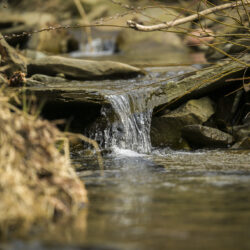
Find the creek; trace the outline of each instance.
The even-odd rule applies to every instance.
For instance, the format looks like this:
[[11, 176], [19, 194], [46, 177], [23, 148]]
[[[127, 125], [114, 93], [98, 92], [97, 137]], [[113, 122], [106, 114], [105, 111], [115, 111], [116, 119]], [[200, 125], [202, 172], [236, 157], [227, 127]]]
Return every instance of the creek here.
[[152, 87], [148, 81], [148, 88], [138, 87], [131, 91], [127, 87], [123, 88], [123, 94], [119, 88], [118, 94], [111, 91], [106, 97], [111, 104], [109, 108], [103, 109], [103, 115], [108, 117], [112, 108], [116, 116], [116, 120], [105, 129], [103, 134], [95, 135], [95, 139], [104, 140], [104, 147], [112, 148], [111, 153], [104, 155], [105, 169], [103, 175], [91, 157], [87, 158], [80, 153], [74, 155], [74, 163], [81, 170], [77, 173], [85, 182], [88, 192], [90, 203], [87, 225], [87, 233], [85, 244], [96, 247], [96, 249], [221, 249], [248, 249], [250, 245], [248, 235], [250, 228], [250, 174], [249, 163], [250, 151], [216, 150], [203, 150], [191, 152], [175, 151], [166, 148], [162, 149], [152, 147], [150, 141], [150, 126], [152, 114], [152, 110], [146, 101], [146, 91]]
[[190, 152], [178, 151], [173, 151], [167, 148], [155, 148], [150, 145], [150, 127], [153, 109], [150, 105], [149, 95], [154, 87], [155, 77], [162, 85], [161, 78], [185, 73], [180, 71], [166, 75], [151, 71], [146, 80], [135, 79], [119, 81], [115, 80], [111, 81], [77, 83], [77, 87], [90, 88], [94, 91], [100, 88], [108, 104], [103, 106], [101, 113], [106, 120], [107, 126], [102, 131], [96, 130], [90, 134], [93, 138], [97, 140], [107, 152], [104, 156], [104, 171], [100, 170], [94, 154], [86, 155], [82, 149], [71, 152], [73, 165], [78, 169], [78, 175], [84, 182], [88, 191], [89, 203], [86, 222], [86, 231], [68, 234], [68, 238], [61, 238], [56, 244], [53, 238], [44, 243], [40, 241], [32, 241], [28, 243], [16, 241], [4, 249], [140, 249], [225, 249], [229, 250], [250, 248], [249, 234], [250, 228], [250, 170], [249, 166], [250, 152], [241, 150], [203, 150]]

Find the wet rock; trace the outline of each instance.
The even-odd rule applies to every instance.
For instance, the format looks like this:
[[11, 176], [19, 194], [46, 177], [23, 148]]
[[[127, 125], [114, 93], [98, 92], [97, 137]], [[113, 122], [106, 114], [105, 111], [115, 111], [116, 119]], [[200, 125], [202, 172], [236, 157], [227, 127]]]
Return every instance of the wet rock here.
[[30, 78], [27, 78], [26, 81], [26, 86], [29, 87], [33, 87], [42, 86], [45, 85], [41, 82], [34, 80]]
[[151, 137], [152, 145], [157, 146], [169, 146], [176, 149], [186, 147], [185, 139], [184, 141], [181, 137], [181, 131], [184, 126], [191, 124], [201, 124], [209, 119], [213, 115], [215, 111], [213, 102], [207, 97], [205, 97], [195, 100], [191, 100], [186, 103], [175, 110], [168, 112], [160, 117], [153, 117], [151, 128]]
[[189, 125], [185, 126], [182, 130], [182, 135], [194, 148], [205, 147], [209, 148], [226, 147], [233, 143], [233, 138], [231, 135], [221, 131], [215, 128], [208, 127], [196, 124], [194, 125]]
[[87, 79], [91, 80], [93, 79], [116, 78], [127, 78], [135, 76], [143, 72], [140, 69], [126, 64], [116, 62], [108, 61], [92, 61], [88, 60], [74, 59], [64, 57], [54, 56], [43, 58], [30, 62], [28, 65], [28, 75], [39, 74], [43, 74], [53, 76], [60, 73], [64, 73], [67, 78], [76, 79]]
[[249, 63], [249, 55], [247, 54], [239, 59], [243, 62], [241, 63], [230, 60], [226, 60], [210, 67], [188, 74], [184, 79], [177, 81], [170, 81], [166, 84], [160, 86], [156, 89], [153, 89], [149, 100], [148, 101], [148, 107], [156, 108], [158, 105], [160, 110], [162, 110], [162, 105], [168, 106], [178, 101], [178, 103], [183, 103], [183, 101], [193, 98], [198, 98], [214, 93], [219, 89], [230, 87], [226, 79], [238, 77], [242, 77], [243, 72], [244, 74], [245, 67], [244, 63]]
[[57, 77], [53, 77], [45, 75], [40, 74], [36, 74], [34, 75], [29, 79], [34, 80], [40, 82], [44, 84], [52, 84], [66, 82], [67, 80], [65, 78], [56, 76]]
[[[1, 58], [0, 66], [6, 66], [5, 70], [2, 71], [7, 74], [9, 76], [11, 76], [14, 72], [19, 71], [26, 73], [27, 72], [26, 59], [20, 54], [3, 39], [1, 39], [0, 42], [0, 56], [1, 54], [0, 60]], [[2, 36], [0, 33], [0, 37], [2, 37]]]

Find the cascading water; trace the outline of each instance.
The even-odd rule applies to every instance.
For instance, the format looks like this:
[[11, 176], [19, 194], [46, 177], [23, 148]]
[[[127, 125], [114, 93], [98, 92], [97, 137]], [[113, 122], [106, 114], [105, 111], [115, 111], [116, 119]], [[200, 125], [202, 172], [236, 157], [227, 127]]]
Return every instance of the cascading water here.
[[152, 110], [145, 110], [145, 107], [143, 107], [143, 103], [140, 103], [141, 97], [140, 99], [138, 95], [134, 96], [127, 93], [117, 95], [111, 95], [107, 96], [107, 100], [108, 99], [118, 119], [118, 121], [112, 123], [104, 132], [104, 140], [106, 145], [112, 147], [117, 147], [125, 149], [130, 149], [142, 153], [148, 153], [151, 151], [150, 130], [151, 118], [152, 114]]
[[[115, 81], [103, 83], [104, 88], [103, 92], [106, 99], [110, 105], [104, 105], [102, 108], [102, 118], [92, 128], [91, 132], [86, 134], [98, 142], [104, 148], [115, 148], [127, 149], [142, 153], [151, 153], [150, 127], [151, 128], [152, 111], [156, 101], [155, 98], [161, 98], [161, 90], [160, 86], [167, 84], [166, 76], [171, 78], [172, 80], [175, 75], [177, 80], [178, 75], [186, 73], [183, 71], [177, 71], [162, 73], [152, 72], [145, 77], [124, 81]], [[157, 94], [157, 97], [152, 98], [152, 93]], [[159, 81], [157, 85], [155, 78]], [[186, 72], [190, 72], [187, 69]]]
[[[141, 153], [147, 153], [151, 152], [150, 128], [152, 115], [152, 109], [148, 109], [145, 102], [145, 93], [135, 93], [131, 94], [127, 92], [121, 93], [117, 93], [107, 94], [106, 97], [110, 105], [103, 105], [101, 112], [102, 116], [101, 123], [99, 120], [96, 124], [87, 134], [90, 137], [97, 141], [102, 148], [125, 149], [132, 150]], [[104, 126], [100, 124], [107, 124]]]

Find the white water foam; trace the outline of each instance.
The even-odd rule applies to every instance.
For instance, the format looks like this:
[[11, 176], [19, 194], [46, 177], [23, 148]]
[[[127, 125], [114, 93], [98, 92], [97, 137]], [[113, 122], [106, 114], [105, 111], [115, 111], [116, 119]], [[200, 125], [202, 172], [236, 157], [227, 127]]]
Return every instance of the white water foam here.
[[109, 128], [105, 130], [105, 144], [113, 147], [117, 147], [121, 149], [125, 149], [135, 151], [141, 153], [147, 153], [151, 152], [150, 127], [151, 124], [152, 110], [145, 110], [143, 106], [144, 104], [139, 102], [142, 98], [125, 93], [121, 95], [111, 95], [107, 96], [107, 100], [108, 99], [118, 119], [118, 121], [112, 123]]
[[146, 156], [145, 154], [141, 153], [139, 153], [135, 151], [129, 149], [125, 149], [117, 147], [118, 146], [113, 146], [112, 149], [113, 153], [117, 156], [120, 156], [125, 157], [123, 156], [130, 157], [142, 157]]

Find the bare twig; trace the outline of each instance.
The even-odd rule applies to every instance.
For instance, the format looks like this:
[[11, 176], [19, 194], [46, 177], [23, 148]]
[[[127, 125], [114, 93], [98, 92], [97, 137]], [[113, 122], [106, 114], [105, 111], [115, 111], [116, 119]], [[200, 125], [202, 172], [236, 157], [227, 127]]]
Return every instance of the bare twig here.
[[199, 17], [200, 16], [204, 16], [223, 10], [236, 7], [239, 6], [245, 5], [249, 5], [250, 1], [248, 0], [240, 0], [242, 1], [238, 1], [217, 6], [201, 11], [196, 14], [194, 14], [184, 18], [182, 18], [165, 23], [155, 24], [157, 25], [151, 25], [147, 26], [139, 24], [134, 21], [130, 20], [127, 21], [127, 25], [131, 28], [141, 31], [147, 32], [160, 30], [165, 29], [189, 22], [193, 21]]

